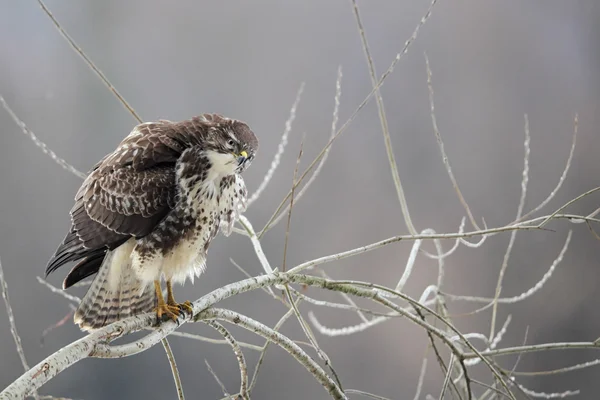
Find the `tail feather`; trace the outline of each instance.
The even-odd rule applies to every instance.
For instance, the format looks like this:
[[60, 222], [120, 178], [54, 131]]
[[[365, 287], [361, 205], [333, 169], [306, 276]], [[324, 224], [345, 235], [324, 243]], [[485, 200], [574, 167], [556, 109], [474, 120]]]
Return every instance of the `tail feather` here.
[[153, 286], [148, 286], [138, 279], [131, 267], [127, 253], [123, 258], [123, 252], [130, 252], [132, 248], [126, 243], [113, 251], [108, 251], [95, 278], [75, 313], [74, 322], [79, 325], [81, 329], [89, 331], [94, 330], [131, 316], [151, 311], [156, 305], [156, 298]]

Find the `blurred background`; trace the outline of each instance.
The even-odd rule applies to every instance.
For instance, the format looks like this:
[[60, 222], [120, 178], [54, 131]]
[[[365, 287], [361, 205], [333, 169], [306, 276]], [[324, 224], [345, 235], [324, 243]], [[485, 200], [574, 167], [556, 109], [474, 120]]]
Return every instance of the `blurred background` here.
[[[475, 216], [492, 227], [508, 224], [516, 216], [523, 167], [524, 113], [529, 116], [532, 137], [527, 211], [544, 200], [558, 182], [569, 153], [575, 113], [579, 113], [579, 134], [572, 167], [560, 192], [545, 210], [546, 214], [598, 184], [600, 137], [597, 126], [600, 121], [600, 5], [595, 1], [440, 1], [409, 51], [382, 88], [395, 154], [416, 229], [456, 232], [464, 212], [454, 192], [442, 162], [431, 125], [424, 54], [429, 57], [433, 74], [437, 119], [455, 175]], [[289, 189], [302, 135], [306, 134], [302, 167], [306, 167], [327, 141], [331, 125], [337, 67], [343, 68], [340, 126], [372, 88], [350, 2], [345, 0], [288, 2], [278, 1], [52, 1], [47, 4], [58, 20], [145, 120], [180, 120], [205, 112], [216, 112], [246, 121], [260, 138], [260, 153], [245, 176], [250, 193], [257, 188], [271, 163], [299, 86], [306, 85], [283, 161], [266, 193], [246, 213], [257, 229], [262, 227]], [[118, 144], [136, 123], [60, 35], [35, 1], [0, 0], [0, 93], [32, 131], [59, 155], [84, 172]], [[80, 180], [55, 164], [27, 138], [4, 110], [0, 110], [0, 254], [17, 324], [30, 366], [83, 335], [70, 321], [48, 333], [41, 344], [42, 332], [71, 312], [67, 301], [36, 282], [69, 226], [69, 211]], [[335, 143], [329, 159], [316, 183], [294, 208], [287, 262], [289, 266], [406, 232], [387, 161], [375, 101], [370, 102]], [[545, 287], [526, 302], [500, 308], [498, 323], [513, 315], [503, 346], [522, 345], [528, 328], [527, 343], [590, 341], [600, 336], [598, 312], [600, 245], [586, 227], [562, 221], [551, 222], [551, 231], [519, 232], [508, 266], [502, 296], [516, 296], [536, 284], [561, 250], [569, 228], [574, 236], [564, 260]], [[427, 339], [423, 332], [405, 320], [396, 319], [359, 334], [335, 338], [317, 336], [346, 388], [360, 389], [391, 398], [413, 398]], [[84, 360], [43, 386], [40, 393], [79, 399], [175, 398], [175, 390], [163, 348], [156, 346], [138, 356], [116, 360]], [[429, 0], [358, 2], [378, 74], [384, 72], [427, 10]], [[206, 359], [232, 394], [238, 390], [239, 374], [231, 348], [173, 337], [171, 341], [188, 398], [217, 399], [223, 394], [204, 364]], [[446, 263], [445, 292], [492, 297], [510, 234], [500, 234], [477, 249], [460, 248]], [[219, 236], [211, 246], [206, 273], [195, 284], [177, 288], [177, 299], [196, 299], [211, 290], [245, 277], [228, 261], [231, 257], [254, 275], [263, 272], [247, 238]], [[271, 347], [252, 398], [263, 399], [325, 399], [327, 393], [284, 351]], [[323, 268], [334, 278], [359, 279], [395, 286], [413, 243], [401, 242], [371, 253], [329, 264]], [[592, 398], [600, 389], [597, 367], [557, 376], [521, 378], [521, 383], [533, 390], [551, 392], [580, 389], [582, 398]], [[258, 291], [228, 300], [223, 305], [273, 326], [287, 308]], [[523, 356], [517, 370], [538, 372], [598, 358], [594, 350], [536, 353]], [[23, 373], [3, 305], [0, 309], [0, 389]], [[420, 257], [404, 291], [415, 298], [437, 278], [436, 261]], [[281, 265], [285, 227], [283, 223], [264, 236], [263, 247], [273, 266]], [[334, 328], [361, 322], [356, 315], [302, 305], [302, 312], [313, 310], [322, 323]], [[460, 331], [489, 333], [490, 312], [455, 319]], [[432, 358], [422, 392], [438, 396], [444, 378]], [[585, 214], [599, 207], [599, 194], [572, 205], [570, 212]], [[448, 302], [451, 314], [474, 311], [480, 304]], [[304, 339], [298, 323], [291, 318], [282, 331], [294, 339]], [[217, 337], [208, 327], [187, 325], [183, 330]], [[231, 328], [236, 338], [259, 344], [257, 337]], [[69, 267], [50, 276], [48, 282], [59, 286]], [[246, 349], [248, 363], [252, 371], [259, 354]], [[319, 298], [341, 300], [310, 288], [307, 293]], [[510, 370], [515, 359], [507, 357], [497, 361]], [[484, 369], [475, 369], [474, 376], [490, 382]], [[85, 287], [69, 291], [82, 297]]]

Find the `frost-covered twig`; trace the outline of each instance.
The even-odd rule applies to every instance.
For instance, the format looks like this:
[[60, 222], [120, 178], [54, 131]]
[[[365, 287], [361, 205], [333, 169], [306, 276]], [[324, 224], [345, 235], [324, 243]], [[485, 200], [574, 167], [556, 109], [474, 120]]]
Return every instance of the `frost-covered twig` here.
[[295, 100], [291, 108], [289, 117], [285, 124], [285, 128], [283, 133], [276, 153], [269, 169], [265, 175], [260, 185], [248, 200], [247, 202], [249, 206], [258, 199], [270, 182], [280, 162], [281, 157], [283, 154], [288, 143], [288, 136], [291, 131], [293, 123], [296, 117], [296, 111], [298, 106], [305, 86], [303, 81], [298, 90]]
[[551, 191], [547, 198], [543, 201], [536, 207], [522, 216], [521, 220], [526, 218], [531, 215], [537, 212], [547, 205], [554, 197], [561, 187], [566, 178], [568, 172], [570, 168], [576, 144], [577, 135], [578, 131], [578, 114], [576, 114], [574, 118], [574, 127], [571, 146], [568, 158], [564, 169], [555, 188]]
[[267, 274], [273, 273], [273, 269], [272, 269], [268, 260], [265, 255], [261, 245], [260, 240], [257, 236], [250, 222], [244, 215], [240, 215], [239, 221], [246, 230], [254, 247], [254, 250], [263, 268]]
[[331, 360], [324, 350], [322, 350], [318, 343], [316, 338], [310, 329], [308, 325], [300, 313], [295, 300], [294, 299], [289, 288], [289, 285], [285, 284], [284, 287], [288, 300], [293, 311], [305, 335], [308, 339], [311, 345], [316, 352], [319, 357], [328, 367], [333, 375], [336, 382], [338, 386], [342, 389], [342, 385], [337, 373], [334, 368]]
[[[195, 334], [184, 332], [175, 331], [170, 334], [170, 336], [176, 336], [189, 339], [215, 344], [229, 344], [229, 342], [223, 339], [215, 339]], [[237, 341], [240, 347], [246, 348], [257, 351], [261, 351], [262, 347], [248, 343]]]
[[374, 243], [331, 255], [318, 258], [301, 264], [291, 269], [289, 272], [296, 273], [312, 267], [330, 262], [339, 260], [363, 253], [378, 249], [389, 244], [404, 241], [423, 239], [425, 240], [438, 239], [452, 239], [486, 235], [515, 230], [534, 230], [539, 228], [536, 226], [529, 226], [522, 224], [517, 225], [509, 225], [497, 228], [492, 228], [480, 231], [475, 231], [460, 233], [424, 234], [412, 235], [404, 235], [394, 236]]
[[[328, 141], [332, 142], [336, 134], [336, 130], [339, 114], [339, 109], [341, 94], [341, 87], [342, 69], [339, 65], [338, 70], [336, 84], [336, 92], [334, 100], [333, 121], [332, 119], [331, 133]], [[322, 152], [317, 165], [306, 184], [302, 187], [295, 197], [297, 202], [309, 188], [318, 176], [328, 157], [331, 147], [328, 145]], [[259, 238], [263, 236], [264, 233], [275, 226], [287, 213], [290, 206], [289, 204], [283, 208], [287, 201], [291, 195], [291, 190], [289, 195], [284, 198], [260, 233]], [[298, 184], [299, 185], [310, 166], [293, 187], [295, 189]]]
[[230, 345], [237, 359], [240, 371], [240, 389], [239, 393], [242, 399], [246, 400], [249, 399], [248, 386], [248, 374], [247, 370], [246, 363], [243, 353], [239, 344], [226, 328], [221, 324], [213, 320], [204, 321], [204, 322], [219, 332]]
[[419, 400], [422, 389], [425, 376], [427, 369], [427, 356], [424, 356], [423, 359], [421, 367], [417, 384], [416, 392], [415, 393], [414, 400]]
[[[270, 343], [270, 341], [266, 341], [266, 342], [262, 348], [260, 356], [254, 371], [254, 373], [251, 381], [249, 390], [252, 391], [257, 382], [257, 378], [265, 356]], [[274, 331], [278, 331], [285, 322], [293, 313], [293, 309], [290, 307], [289, 309], [280, 319], [275, 325], [273, 329]], [[300, 299], [297, 299], [297, 305], [300, 301]]]
[[[509, 260], [516, 237], [517, 231], [512, 231], [510, 238], [500, 271], [495, 292], [492, 308], [492, 315], [490, 325], [490, 333], [489, 337], [491, 342], [494, 336], [498, 303], [497, 300], [500, 296], [502, 289], [502, 285], [505, 273], [507, 269]], [[522, 174], [521, 189], [521, 194], [517, 212], [516, 220], [520, 219], [524, 209], [527, 192], [527, 187], [529, 179], [529, 166], [530, 144], [531, 139], [529, 127], [529, 122], [527, 114], [525, 114], [525, 120], [524, 163]]]
[[[445, 258], [453, 254], [459, 246], [460, 244], [460, 238], [456, 239], [454, 244], [451, 249], [444, 253], [437, 255], [435, 255], [423, 249], [419, 249], [425, 256], [429, 258], [436, 259]], [[459, 233], [463, 233], [465, 225], [466, 219], [467, 218], [463, 217], [459, 226], [458, 234]], [[483, 236], [484, 239], [487, 236]]]
[[446, 154], [443, 141], [437, 124], [437, 120], [435, 112], [434, 93], [432, 81], [432, 73], [427, 55], [425, 53], [425, 59], [427, 75], [427, 82], [429, 94], [430, 112], [433, 128], [436, 139], [442, 158], [443, 162], [452, 184], [461, 204], [462, 204], [473, 227], [478, 230], [480, 229], [459, 187], [456, 179], [452, 171], [447, 154]]
[[552, 370], [541, 371], [529, 372], [512, 371], [511, 374], [521, 376], [538, 376], [558, 374], [575, 371], [600, 365], [600, 359], [596, 359], [594, 360], [570, 366]]
[[569, 390], [562, 392], [556, 392], [550, 393], [542, 392], [538, 392], [528, 389], [521, 384], [517, 384], [520, 390], [522, 390], [526, 395], [534, 398], [551, 399], [560, 399], [575, 396], [580, 394], [580, 390]]
[[446, 297], [452, 300], [459, 300], [475, 302], [491, 303], [495, 300], [495, 302], [509, 304], [519, 302], [530, 297], [542, 288], [549, 279], [550, 279], [556, 268], [562, 261], [567, 250], [572, 236], [572, 232], [570, 229], [562, 249], [557, 257], [553, 262], [548, 270], [536, 284], [526, 291], [517, 296], [506, 298], [497, 298], [499, 299], [469, 296], [461, 296], [444, 293]]
[[65, 291], [58, 288], [50, 284], [45, 280], [39, 276], [35, 277], [38, 281], [38, 282], [45, 286], [53, 292], [62, 296], [68, 300], [77, 304], [81, 303], [81, 299], [78, 297], [70, 294]]
[[[298, 183], [302, 182], [307, 175], [323, 157], [333, 143], [348, 127], [358, 114], [366, 105], [377, 92], [383, 84], [388, 76], [392, 73], [397, 64], [408, 51], [410, 47], [416, 38], [421, 28], [428, 20], [432, 12], [434, 7], [437, 3], [437, 0], [432, 0], [427, 10], [415, 28], [411, 36], [406, 40], [402, 49], [395, 57], [386, 71], [382, 74], [377, 83], [370, 92], [356, 108], [336, 133], [329, 141], [318, 155], [313, 160], [300, 177]], [[261, 232], [260, 237], [267, 230], [283, 205], [280, 206], [267, 223]], [[285, 204], [292, 193], [288, 193], [281, 204]]]
[[86, 174], [80, 171], [60, 157], [35, 135], [17, 115], [13, 111], [6, 102], [4, 98], [0, 94], [0, 102], [2, 106], [21, 129], [23, 133], [31, 139], [38, 148], [39, 148], [55, 162], [64, 169], [68, 171], [82, 179], [86, 179]]
[[331, 394], [334, 399], [348, 399], [336, 384], [315, 361], [311, 358], [296, 344], [287, 337], [259, 322], [238, 313], [228, 310], [211, 308], [200, 313], [201, 318], [205, 319], [221, 319], [245, 328], [269, 340], [278, 345], [285, 350], [306, 368], [326, 389]]
[[177, 394], [179, 400], [183, 400], [185, 398], [182, 385], [181, 380], [175, 358], [167, 338], [166, 337], [161, 340], [162, 345], [165, 350], [171, 369], [173, 376], [176, 388]]
[[[22, 365], [25, 371], [29, 370], [29, 366], [25, 356], [24, 350], [22, 344], [21, 339], [18, 333], [15, 320], [8, 293], [8, 287], [4, 275], [2, 264], [0, 259], [0, 287], [3, 300], [5, 304], [6, 309], [11, 333], [13, 337], [15, 343], [16, 349], [20, 359]], [[38, 393], [34, 389], [33, 395], [36, 399], [40, 399]]]
[[346, 389], [345, 392], [347, 394], [356, 394], [377, 400], [390, 400], [389, 398], [377, 395], [363, 391], [354, 389]]
[[[179, 326], [171, 321], [164, 323], [142, 338], [132, 343], [116, 346], [109, 346], [110, 342], [125, 335], [153, 326], [157, 317], [152, 313], [127, 318], [100, 329], [64, 347], [32, 368], [11, 384], [0, 393], [0, 399], [19, 399], [39, 387], [58, 374], [82, 359], [89, 357], [121, 357], [136, 354], [153, 346]], [[282, 283], [284, 278], [280, 276], [271, 274], [230, 284], [209, 293], [194, 303], [194, 312], [196, 313], [224, 299], [246, 291], [276, 283]], [[177, 322], [181, 325], [188, 321], [182, 318]]]
[[292, 185], [290, 201], [290, 204], [287, 215], [288, 214], [285, 236], [283, 254], [282, 271], [285, 272], [286, 268], [287, 252], [289, 239], [289, 235], [291, 224], [291, 219], [293, 210], [295, 189], [297, 181], [296, 181], [299, 165], [303, 154], [304, 136], [300, 144], [300, 149], [297, 158], [292, 181]]
[[[596, 187], [591, 189], [572, 199], [559, 208], [553, 213], [550, 215], [536, 218], [535, 220], [543, 220], [536, 226], [539, 228], [543, 228], [548, 222], [552, 220], [565, 209], [576, 202], [600, 190], [600, 187]], [[591, 217], [582, 217], [581, 220], [587, 220]], [[528, 223], [527, 221], [517, 224], [519, 225]]]
[[205, 358], [205, 365], [206, 365], [209, 372], [213, 377], [221, 389], [221, 390], [228, 400], [233, 400], [233, 398], [228, 392], [225, 386], [218, 376], [212, 368], [209, 362]]

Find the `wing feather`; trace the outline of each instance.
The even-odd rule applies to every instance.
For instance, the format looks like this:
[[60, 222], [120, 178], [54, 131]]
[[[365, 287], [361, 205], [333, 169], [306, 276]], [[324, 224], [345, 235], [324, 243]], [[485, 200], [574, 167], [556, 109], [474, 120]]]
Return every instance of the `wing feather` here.
[[131, 237], [142, 237], [150, 233], [175, 205], [176, 185], [175, 166], [179, 157], [187, 147], [200, 143], [199, 138], [211, 123], [207, 120], [200, 124], [201, 118], [196, 117], [192, 120], [175, 123], [163, 120], [157, 122], [140, 124], [125, 138], [115, 150], [95, 165], [77, 193], [74, 206], [71, 211], [72, 227], [46, 268], [47, 274], [68, 262], [82, 260], [71, 270], [63, 285], [69, 286], [86, 276], [96, 272], [107, 250], [114, 249]]

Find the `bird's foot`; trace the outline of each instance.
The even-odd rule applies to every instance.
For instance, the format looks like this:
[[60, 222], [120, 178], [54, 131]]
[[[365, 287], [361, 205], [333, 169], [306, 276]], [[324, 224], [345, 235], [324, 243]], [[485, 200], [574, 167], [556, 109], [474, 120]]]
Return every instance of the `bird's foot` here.
[[154, 310], [156, 313], [158, 321], [166, 321], [171, 320], [176, 321], [179, 316], [181, 312], [180, 308], [176, 305], [172, 305], [164, 303], [158, 305]]
[[173, 307], [177, 307], [180, 312], [186, 312], [190, 314], [191, 315], [193, 315], [193, 309], [192, 304], [190, 301], [186, 301], [182, 303], [173, 302], [171, 303], [166, 303], [170, 306]]

